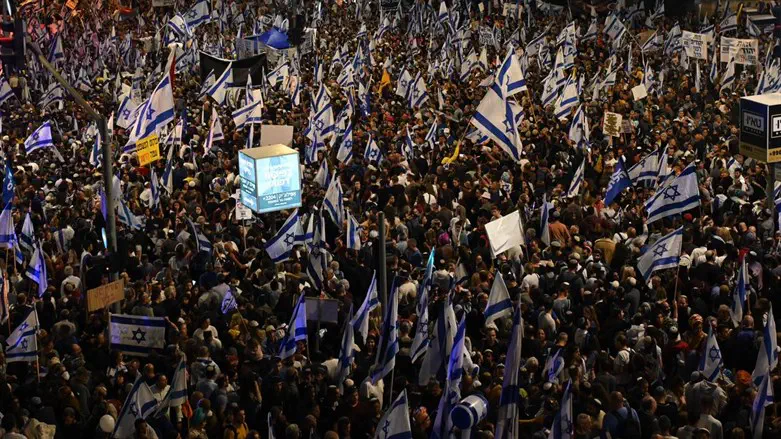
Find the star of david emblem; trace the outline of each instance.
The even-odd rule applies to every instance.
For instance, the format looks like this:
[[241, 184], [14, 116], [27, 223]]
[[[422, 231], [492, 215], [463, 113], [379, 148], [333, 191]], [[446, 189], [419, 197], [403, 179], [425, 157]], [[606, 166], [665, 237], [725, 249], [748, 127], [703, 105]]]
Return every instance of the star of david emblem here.
[[505, 127], [505, 133], [508, 134], [513, 134], [513, 129], [511, 120], [507, 119], [506, 118], [503, 122], [503, 123]]
[[131, 114], [130, 110], [128, 109], [126, 109], [122, 111], [122, 114], [123, 118], [129, 118]]
[[145, 341], [146, 341], [145, 334], [146, 336], [146, 332], [144, 331], [139, 327], [139, 328], [132, 332], [132, 339], [138, 343], [139, 344], [140, 344]]
[[663, 244], [655, 249], [654, 252], [654, 256], [657, 258], [661, 258], [667, 251], [666, 245]]
[[293, 245], [294, 239], [294, 232], [293, 234], [292, 232], [285, 235], [284, 240], [285, 244], [289, 247]]
[[321, 131], [324, 127], [324, 121], [322, 120], [317, 120], [315, 123], [315, 128], [319, 131]]
[[154, 107], [153, 109], [150, 105], [148, 112], [147, 113], [147, 119], [149, 120], [153, 119], [153, 116], [155, 112]]
[[196, 11], [192, 9], [189, 12], [188, 10], [187, 17], [189, 18], [193, 18], [197, 17], [197, 11]]
[[420, 93], [419, 93], [418, 89], [413, 89], [412, 92], [412, 99], [415, 100], [417, 99]]
[[664, 194], [664, 200], [671, 199], [672, 199], [674, 202], [677, 197], [681, 195], [681, 194], [678, 190], [678, 185], [674, 185], [665, 189]]
[[371, 160], [373, 160], [377, 158], [379, 154], [379, 151], [376, 149], [372, 149], [371, 151], [370, 149], [369, 156]]
[[21, 345], [23, 351], [27, 351], [27, 350], [29, 343], [27, 339], [26, 338], [22, 340]]
[[408, 87], [409, 83], [408, 81], [404, 80], [403, 79], [400, 83], [402, 88], [406, 89]]
[[129, 408], [129, 410], [133, 416], [138, 417], [139, 413], [138, 409], [136, 405], [137, 404], [131, 404]]
[[35, 141], [39, 140], [39, 133], [37, 132], [32, 135], [33, 140]]
[[721, 354], [719, 349], [715, 346], [713, 346], [710, 350], [708, 355], [711, 361], [714, 362], [718, 361], [721, 358]]
[[345, 148], [352, 148], [353, 144], [352, 140], [348, 140], [343, 143], [343, 144]]
[[29, 325], [26, 321], [22, 323], [19, 328], [20, 332], [24, 332], [29, 326]]
[[321, 254], [321, 250], [319, 246], [314, 246], [311, 250], [311, 255], [314, 257], [319, 258]]
[[389, 435], [389, 433], [388, 433], [390, 425], [390, 421], [386, 419], [384, 424], [382, 428], [383, 434], [384, 432], [384, 436], [386, 439]]

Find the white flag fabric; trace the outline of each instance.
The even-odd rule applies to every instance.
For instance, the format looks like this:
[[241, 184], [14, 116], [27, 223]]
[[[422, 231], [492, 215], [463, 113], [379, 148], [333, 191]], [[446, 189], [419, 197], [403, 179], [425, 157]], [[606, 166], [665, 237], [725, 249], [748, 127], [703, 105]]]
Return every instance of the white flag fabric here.
[[666, 235], [657, 241], [642, 255], [638, 261], [637, 266], [641, 274], [646, 281], [650, 280], [651, 274], [655, 271], [662, 269], [677, 267], [680, 262], [680, 256], [683, 238], [683, 228], [681, 227]]
[[774, 396], [772, 380], [769, 369], [762, 374], [762, 375], [756, 396], [752, 404], [751, 425], [753, 433], [753, 439], [762, 439], [764, 427], [765, 407], [774, 403]]
[[567, 191], [567, 197], [574, 197], [578, 196], [582, 182], [584, 181], [584, 172], [586, 159], [584, 158], [581, 163], [576, 170], [572, 177], [572, 180]]
[[6, 341], [7, 345], [5, 352], [6, 362], [23, 362], [36, 361], [38, 357], [38, 349], [36, 332], [39, 326], [37, 312], [34, 308], [19, 326], [11, 333]]
[[135, 143], [139, 140], [146, 138], [174, 120], [174, 100], [173, 91], [170, 74], [166, 74], [157, 86], [149, 98], [141, 106], [136, 120], [131, 128], [128, 141], [124, 148], [123, 152], [130, 152], [135, 150]]
[[323, 205], [333, 221], [340, 230], [343, 227], [344, 215], [343, 192], [339, 177], [335, 173], [331, 180], [331, 182], [327, 190], [323, 201]]
[[379, 342], [377, 345], [377, 355], [375, 365], [371, 375], [371, 382], [374, 386], [378, 381], [382, 379], [394, 369], [396, 356], [399, 350], [398, 335], [399, 324], [398, 313], [399, 296], [397, 283], [394, 281], [387, 298], [386, 310], [384, 309], [382, 325]]
[[772, 307], [764, 317], [763, 340], [752, 375], [752, 379], [754, 384], [758, 385], [764, 375], [777, 366], [779, 356], [776, 332], [776, 325], [773, 313]]
[[141, 376], [136, 380], [122, 407], [117, 419], [115, 427], [111, 437], [121, 439], [134, 437], [135, 427], [135, 423], [137, 419], [145, 419], [157, 410], [157, 402], [151, 390]]
[[485, 225], [486, 232], [488, 236], [492, 253], [497, 256], [514, 247], [518, 246], [525, 245], [523, 226], [519, 210], [516, 211], [490, 222]]
[[207, 89], [206, 94], [216, 101], [218, 104], [223, 105], [225, 101], [226, 94], [228, 87], [232, 85], [233, 81], [233, 74], [232, 63], [229, 63], [223, 72], [213, 85], [212, 85]]
[[747, 264], [746, 264], [745, 256], [740, 259], [736, 285], [732, 297], [732, 303], [730, 309], [730, 315], [735, 327], [740, 327], [743, 317], [743, 312], [746, 301], [747, 293], [748, 279]]
[[700, 206], [700, 198], [698, 180], [694, 161], [676, 177], [669, 180], [659, 187], [655, 194], [645, 202], [645, 206], [648, 216], [647, 223], [651, 223], [666, 217], [682, 213], [688, 210]]
[[345, 212], [347, 218], [346, 239], [346, 244], [347, 248], [357, 251], [361, 249], [360, 230], [361, 228], [358, 222], [353, 215], [349, 212]]
[[363, 342], [365, 343], [368, 336], [368, 319], [370, 312], [379, 306], [378, 290], [377, 287], [376, 271], [375, 270], [364, 300], [361, 306], [351, 321], [351, 323], [356, 331], [361, 334]]
[[37, 291], [39, 299], [45, 293], [48, 287], [48, 277], [44, 255], [42, 250], [40, 244], [37, 244], [34, 252], [25, 273], [27, 277], [37, 283], [38, 286]]
[[279, 229], [275, 236], [268, 240], [265, 245], [265, 249], [271, 259], [275, 264], [283, 262], [288, 259], [294, 246], [297, 242], [297, 236], [302, 234], [299, 211], [295, 209]]
[[488, 299], [484, 313], [486, 325], [502, 317], [510, 315], [512, 311], [512, 304], [508, 290], [501, 273], [497, 271]]
[[136, 356], [144, 356], [148, 355], [155, 349], [163, 349], [165, 346], [165, 334], [166, 324], [164, 318], [129, 315], [111, 314], [109, 318], [110, 336], [110, 343], [111, 349], [118, 350]]
[[279, 356], [283, 361], [296, 353], [298, 341], [306, 341], [307, 337], [306, 306], [305, 295], [301, 294], [295, 308], [288, 327], [288, 331], [281, 343]]
[[723, 362], [723, 356], [717, 341], [716, 336], [709, 324], [708, 337], [705, 348], [705, 352], [701, 353], [701, 360], [699, 370], [703, 373], [704, 377], [710, 381], [714, 381], [719, 376]]
[[406, 390], [404, 388], [380, 420], [376, 429], [375, 435], [375, 439], [395, 439], [412, 438], [411, 426], [409, 416], [409, 407]]
[[38, 149], [52, 147], [50, 148], [56, 149], [54, 145], [51, 130], [51, 122], [48, 121], [44, 123], [27, 138], [24, 143], [26, 155]]
[[523, 322], [520, 301], [516, 306], [513, 318], [513, 324], [505, 361], [505, 370], [499, 404], [499, 412], [497, 420], [495, 438], [500, 439], [518, 437], [518, 420], [520, 406], [519, 373], [521, 366], [521, 348], [523, 336]]
[[170, 407], [177, 407], [183, 405], [187, 400], [188, 395], [187, 388], [186, 365], [186, 358], [182, 358], [177, 367], [170, 384], [170, 389], [158, 407], [158, 412]]

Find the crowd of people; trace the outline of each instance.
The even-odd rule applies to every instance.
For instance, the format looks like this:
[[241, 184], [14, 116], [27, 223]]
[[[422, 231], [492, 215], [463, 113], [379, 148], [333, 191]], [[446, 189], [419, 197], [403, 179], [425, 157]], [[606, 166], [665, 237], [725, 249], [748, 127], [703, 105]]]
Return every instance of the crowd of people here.
[[[0, 362], [1, 437], [278, 438], [387, 438], [387, 425], [377, 425], [404, 391], [410, 430], [398, 437], [501, 437], [740, 439], [781, 438], [781, 417], [773, 400], [780, 379], [773, 312], [781, 284], [781, 239], [774, 206], [766, 204], [773, 174], [767, 164], [740, 153], [740, 97], [766, 91], [763, 80], [778, 76], [776, 30], [754, 29], [739, 5], [719, 4], [715, 10], [681, 10], [676, 16], [649, 2], [559, 6], [542, 2], [447, 2], [444, 11], [438, 2], [210, 2], [210, 18], [178, 35], [168, 23], [200, 3], [180, 0], [163, 6], [143, 0], [126, 5], [100, 1], [73, 5], [26, 2], [18, 10], [33, 41], [65, 56], [51, 59], [99, 114], [116, 121], [123, 96], [131, 94], [137, 105], [149, 97], [177, 50], [172, 79], [176, 121], [161, 129], [161, 159], [142, 167], [137, 153], [125, 149], [132, 127], [109, 126], [113, 156], [93, 160], [97, 126], [69, 95], [42, 103], [56, 81], [28, 49], [26, 65], [4, 68], [12, 93], [2, 105], [2, 157], [14, 183], [10, 211], [17, 236], [25, 236], [29, 216], [37, 247], [11, 241], [1, 266], [6, 310], [0, 332], [7, 339], [36, 312], [37, 359], [21, 362], [7, 354]], [[254, 84], [262, 99], [262, 124], [290, 125], [302, 166], [301, 229], [317, 220], [317, 246], [307, 237], [276, 261], [267, 249], [293, 210], [236, 218], [239, 151], [248, 146], [249, 126], [237, 129], [231, 113], [244, 105], [243, 86], [236, 104], [204, 96], [197, 48], [219, 58], [235, 59], [240, 36], [266, 31], [290, 16], [315, 29], [306, 49], [282, 53], [288, 74], [278, 83]], [[472, 119], [489, 91], [508, 52], [521, 64], [526, 90], [514, 96], [516, 156], [477, 128]], [[165, 346], [142, 354], [112, 347], [109, 309], [115, 314], [165, 318]], [[693, 167], [700, 201], [696, 206], [648, 223], [647, 200], [669, 179]], [[572, 61], [560, 81], [577, 83], [578, 111], [589, 120], [572, 138], [576, 107], [557, 115], [562, 102], [544, 101], [560, 48]], [[312, 113], [321, 84], [329, 92], [334, 115], [350, 108], [351, 144], [345, 145], [345, 126], [325, 138], [312, 137]], [[754, 65], [714, 61], [720, 34], [759, 41]], [[519, 211], [523, 242], [495, 255], [486, 224]], [[116, 252], [108, 252], [102, 160], [113, 160], [118, 211]], [[451, 395], [480, 395], [488, 404], [480, 420], [461, 433], [450, 419]], [[147, 386], [157, 404], [170, 400], [179, 364], [185, 364], [186, 394], [179, 403], [141, 414], [132, 403], [139, 385]], [[677, 229], [682, 247], [673, 264], [647, 274], [637, 263]], [[124, 300], [96, 312], [87, 312], [87, 291], [117, 279], [124, 280]], [[338, 304], [333, 319], [309, 320], [304, 337], [297, 337], [301, 296]], [[663, 157], [650, 181], [634, 181], [618, 194], [606, 194], [620, 173], [651, 157]], [[359, 226], [355, 235], [322, 203], [332, 185], [324, 177], [338, 179], [344, 208]], [[681, 29], [714, 35], [705, 60], [689, 57], [679, 42]], [[399, 90], [402, 72], [423, 80], [430, 99], [415, 106]], [[54, 148], [25, 152], [24, 141], [46, 121], [51, 121]], [[355, 85], [345, 87], [334, 54], [356, 54]], [[502, 285], [513, 303], [497, 318], [486, 309]], [[602, 132], [607, 112], [623, 115], [619, 135]], [[225, 139], [211, 143], [211, 113], [217, 113]], [[381, 301], [359, 325], [354, 318], [375, 296]], [[775, 15], [781, 29], [781, 6], [762, 1], [759, 8]], [[619, 17], [626, 34], [618, 39], [609, 27]], [[325, 259], [320, 271], [311, 270], [312, 252]], [[391, 330], [397, 346], [389, 362], [387, 346]], [[29, 275], [39, 253], [46, 268]], [[725, 18], [734, 16], [738, 29], [722, 29]], [[382, 159], [363, 152], [374, 141]], [[180, 138], [166, 137], [181, 122]], [[169, 170], [171, 186], [157, 180]], [[387, 275], [379, 277], [382, 251]], [[647, 97], [632, 93], [643, 84]]]

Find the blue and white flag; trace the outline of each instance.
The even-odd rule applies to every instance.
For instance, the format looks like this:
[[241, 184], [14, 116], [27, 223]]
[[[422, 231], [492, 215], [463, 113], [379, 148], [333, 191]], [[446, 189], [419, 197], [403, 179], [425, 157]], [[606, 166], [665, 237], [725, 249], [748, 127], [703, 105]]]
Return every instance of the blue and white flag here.
[[90, 151], [89, 160], [89, 164], [101, 170], [103, 155], [102, 157], [101, 140], [100, 133], [95, 135], [95, 139], [92, 147]]
[[409, 416], [409, 405], [406, 390], [404, 388], [379, 421], [374, 438], [377, 439], [412, 439], [412, 434]]
[[752, 404], [751, 423], [751, 427], [753, 434], [753, 439], [763, 439], [765, 411], [765, 407], [774, 404], [774, 396], [772, 379], [770, 374], [770, 370], [767, 370], [762, 373], [760, 383], [754, 400]]
[[295, 209], [279, 229], [275, 236], [267, 241], [265, 245], [265, 249], [271, 259], [275, 263], [283, 262], [289, 258], [294, 246], [299, 242], [297, 237], [303, 234], [300, 217], [298, 209]]
[[654, 195], [645, 202], [645, 206], [648, 217], [646, 221], [649, 224], [665, 217], [678, 214], [699, 206], [700, 200], [698, 181], [694, 162], [691, 162], [677, 177], [667, 180], [664, 185], [660, 186]]
[[211, 14], [209, 10], [209, 2], [206, 0], [200, 0], [186, 13], [184, 17], [186, 21], [187, 28], [191, 31], [201, 24], [208, 22], [211, 18]]
[[637, 266], [640, 273], [646, 281], [649, 281], [651, 274], [655, 271], [668, 268], [676, 268], [679, 264], [683, 238], [683, 228], [681, 227], [666, 235], [657, 241], [645, 251], [638, 261]]
[[38, 297], [42, 297], [48, 287], [48, 276], [44, 254], [39, 243], [37, 244], [29, 264], [26, 270], [26, 276], [38, 285], [37, 291]]
[[117, 214], [116, 219], [128, 227], [132, 229], [139, 230], [143, 229], [144, 225], [139, 217], [135, 215], [127, 204], [124, 200], [119, 200], [119, 204], [120, 205], [116, 206], [117, 210]]
[[337, 375], [336, 384], [341, 392], [343, 388], [343, 384], [351, 372], [356, 350], [356, 346], [354, 334], [354, 328], [350, 321], [353, 316], [352, 304], [350, 304], [350, 310], [348, 316], [348, 320], [344, 322], [342, 341], [337, 366]]
[[424, 354], [429, 343], [429, 315], [428, 311], [429, 301], [429, 294], [432, 284], [433, 278], [435, 251], [431, 251], [428, 260], [423, 280], [419, 287], [419, 299], [416, 307], [416, 311], [418, 318], [416, 325], [416, 333], [410, 351], [410, 358], [413, 363]]
[[744, 255], [740, 259], [736, 285], [732, 295], [732, 302], [730, 310], [731, 319], [736, 327], [740, 327], [743, 317], [747, 295], [748, 279], [747, 265]]
[[44, 148], [49, 148], [56, 149], [53, 140], [51, 130], [51, 122], [48, 121], [44, 123], [29, 136], [24, 142], [26, 155], [36, 150]]
[[213, 99], [220, 105], [224, 104], [228, 87], [232, 85], [233, 81], [233, 71], [232, 64], [230, 62], [218, 79], [216, 79], [215, 83], [208, 88], [205, 94], [209, 96]]
[[605, 206], [609, 206], [618, 195], [625, 189], [631, 186], [632, 182], [625, 169], [623, 158], [619, 157], [617, 164], [609, 182], [607, 190], [604, 199]]
[[507, 98], [519, 92], [527, 90], [526, 82], [521, 65], [513, 50], [509, 49], [502, 64], [500, 65], [495, 77], [495, 83], [501, 90], [501, 96]]
[[12, 206], [10, 202], [5, 205], [0, 215], [0, 248], [13, 248], [16, 243], [16, 237], [12, 213]]
[[340, 230], [343, 226], [344, 218], [344, 213], [343, 192], [339, 176], [335, 175], [331, 178], [331, 182], [325, 194], [323, 205], [331, 218]]
[[513, 319], [510, 342], [508, 346], [505, 361], [505, 370], [499, 404], [495, 438], [500, 439], [508, 439], [518, 437], [518, 420], [520, 412], [520, 399], [519, 374], [521, 366], [521, 351], [523, 335], [523, 321], [520, 301], [516, 306]]
[[561, 373], [564, 369], [565, 364], [565, 360], [562, 355], [563, 349], [558, 349], [553, 355], [549, 355], [546, 360], [543, 371], [543, 378], [548, 382], [552, 382], [556, 381]]
[[351, 321], [351, 323], [356, 331], [361, 334], [363, 343], [365, 343], [368, 336], [369, 322], [369, 315], [373, 310], [379, 306], [378, 290], [377, 287], [376, 271], [375, 271], [363, 302], [362, 304]]
[[331, 179], [331, 175], [328, 169], [328, 160], [322, 160], [321, 164], [313, 180], [316, 183], [322, 188], [327, 188], [330, 184]]
[[243, 128], [247, 123], [251, 124], [262, 123], [262, 111], [263, 105], [262, 101], [254, 101], [232, 113], [232, 118], [237, 130]]
[[404, 68], [401, 73], [397, 82], [397, 86], [395, 92], [396, 95], [401, 97], [407, 99], [409, 95], [410, 85], [412, 84], [413, 80], [412, 76], [406, 68]]
[[764, 315], [763, 336], [761, 348], [759, 351], [754, 370], [752, 374], [752, 380], [755, 385], [759, 385], [763, 375], [767, 374], [771, 370], [775, 369], [778, 364], [779, 354], [776, 332], [776, 324], [771, 306], [767, 314]]
[[6, 363], [17, 362], [29, 362], [38, 360], [38, 346], [36, 333], [39, 327], [39, 323], [36, 309], [34, 307], [22, 323], [18, 327], [14, 329], [6, 340], [7, 346], [5, 350]]
[[433, 378], [437, 377], [441, 368], [445, 363], [451, 352], [458, 324], [452, 304], [452, 293], [447, 294], [445, 304], [440, 309], [439, 315], [434, 325], [434, 333], [429, 342], [419, 373], [418, 384], [424, 386]]
[[613, 40], [619, 40], [624, 34], [626, 32], [626, 28], [619, 18], [618, 14], [614, 13], [607, 17], [604, 28], [604, 33], [609, 36]]
[[728, 15], [720, 22], [719, 26], [720, 30], [719, 33], [724, 34], [728, 32], [737, 31], [738, 25], [737, 20], [737, 16], [734, 12], [730, 11]]
[[10, 160], [6, 159], [5, 168], [5, 172], [3, 180], [2, 203], [3, 206], [9, 206], [9, 203], [12, 203], [15, 197], [15, 180], [13, 176], [13, 170], [10, 164]]
[[52, 64], [54, 64], [58, 61], [65, 59], [62, 40], [61, 33], [58, 33], [54, 38], [50, 46], [49, 53], [47, 57], [47, 61]]
[[429, 97], [424, 79], [420, 71], [410, 85], [409, 90], [409, 104], [410, 108], [416, 108], [420, 107], [429, 100]]
[[398, 288], [395, 278], [387, 299], [387, 305], [384, 313], [379, 343], [377, 345], [377, 355], [375, 364], [371, 374], [371, 381], [374, 385], [381, 379], [391, 372], [395, 366], [396, 355], [399, 351], [398, 332], [399, 327], [398, 312]]
[[266, 75], [266, 79], [271, 87], [276, 87], [277, 85], [286, 83], [290, 75], [290, 66], [288, 62], [284, 62]]
[[36, 241], [34, 228], [29, 211], [25, 217], [25, 219], [21, 231], [20, 246], [24, 248], [31, 253], [35, 250], [36, 245]]
[[449, 437], [452, 430], [452, 420], [449, 414], [452, 407], [460, 401], [461, 397], [460, 384], [463, 377], [463, 372], [465, 348], [465, 319], [466, 315], [463, 315], [458, 325], [448, 363], [446, 379], [446, 384], [440, 402], [432, 431], [432, 438], [444, 438]]
[[492, 286], [484, 312], [485, 320], [486, 325], [495, 320], [511, 314], [512, 310], [512, 302], [510, 298], [509, 292], [503, 279], [501, 272], [497, 272], [494, 280]]
[[171, 145], [169, 147], [166, 165], [160, 179], [162, 186], [170, 195], [173, 191], [173, 158], [175, 146]]
[[208, 239], [202, 232], [199, 226], [194, 223], [188, 217], [187, 220], [190, 227], [196, 239], [196, 248], [199, 253], [203, 252], [204, 253], [211, 254], [212, 250], [212, 244]]
[[749, 18], [748, 14], [746, 14], [746, 30], [749, 35], [753, 38], [759, 38], [762, 34], [762, 32], [756, 24]]
[[585, 165], [586, 159], [584, 158], [581, 163], [576, 170], [572, 177], [572, 179], [568, 188], [566, 196], [569, 197], [576, 197], [579, 195], [580, 187], [584, 180]]
[[120, 104], [116, 113], [117, 115], [115, 123], [118, 126], [122, 128], [127, 128], [131, 126], [137, 118], [140, 110], [140, 106], [135, 104], [131, 97], [124, 93], [121, 98]]
[[715, 332], [714, 334], [710, 323], [708, 326], [708, 336], [704, 351], [700, 354], [701, 356], [700, 365], [698, 370], [703, 373], [704, 377], [710, 381], [714, 381], [719, 376], [723, 362], [723, 356], [717, 341]]
[[581, 104], [576, 111], [571, 122], [568, 133], [569, 138], [579, 149], [583, 150], [588, 147], [590, 138], [590, 131], [588, 119], [583, 105]]
[[279, 356], [282, 361], [295, 354], [297, 350], [297, 341], [306, 341], [307, 337], [307, 330], [306, 307], [305, 295], [301, 294], [291, 317], [287, 333], [281, 342]]
[[554, 207], [553, 203], [547, 201], [547, 193], [545, 193], [542, 200], [540, 218], [540, 226], [539, 235], [541, 240], [546, 246], [550, 246], [551, 242], [550, 236], [549, 221], [550, 209], [551, 211]]
[[238, 309], [238, 304], [234, 295], [232, 288], [229, 288], [224, 297], [221, 303], [221, 310], [223, 314], [228, 314]]
[[361, 245], [360, 232], [361, 228], [360, 225], [353, 215], [349, 212], [345, 212], [346, 217], [347, 221], [346, 236], [346, 247], [353, 250], [357, 251], [361, 249]]
[[7, 80], [3, 76], [0, 80], [0, 105], [10, 98], [14, 96], [13, 90]]
[[136, 120], [131, 128], [128, 141], [123, 150], [125, 153], [135, 150], [135, 143], [139, 140], [143, 139], [160, 130], [167, 124], [173, 121], [175, 116], [174, 107], [174, 98], [170, 75], [166, 73], [149, 98], [142, 104]]
[[414, 149], [415, 145], [411, 137], [409, 130], [409, 126], [406, 127], [406, 132], [403, 145], [402, 146], [402, 154], [407, 161], [410, 162], [415, 158]]
[[126, 398], [117, 419], [111, 438], [127, 438], [134, 437], [135, 427], [135, 423], [137, 419], [145, 419], [153, 414], [157, 411], [158, 403], [150, 388], [143, 378], [139, 376], [133, 385], [130, 392]]
[[337, 154], [337, 158], [341, 163], [348, 164], [351, 160], [353, 156], [353, 124], [350, 118], [343, 135], [341, 141]]
[[722, 77], [721, 85], [719, 90], [721, 94], [724, 90], [724, 89], [728, 89], [732, 90], [734, 87], [736, 78], [735, 65], [735, 60], [733, 56], [728, 63], [725, 71]]
[[493, 140], [516, 162], [521, 158], [522, 143], [517, 128], [515, 114], [509, 100], [503, 98], [500, 89], [494, 83], [488, 90], [470, 121], [479, 131]]
[[159, 180], [156, 174], [154, 167], [151, 168], [150, 175], [150, 201], [153, 209], [157, 209], [159, 207], [161, 194], [159, 184]]
[[172, 407], [178, 407], [184, 404], [187, 400], [188, 394], [187, 390], [186, 367], [186, 359], [184, 356], [178, 364], [171, 381], [169, 391], [159, 405], [157, 409], [158, 413], [164, 413], [163, 410]]
[[579, 104], [579, 95], [577, 81], [573, 79], [570, 79], [564, 89], [556, 104], [554, 112], [557, 118], [561, 120], [568, 118], [573, 108]]
[[111, 349], [117, 350], [131, 354], [135, 356], [144, 356], [148, 355], [155, 349], [159, 350], [165, 348], [165, 337], [166, 323], [164, 318], [158, 317], [149, 317], [132, 315], [110, 314], [109, 320], [110, 344]]
[[568, 381], [561, 399], [559, 413], [555, 416], [549, 437], [549, 439], [570, 439], [574, 438], [574, 429], [575, 421], [573, 417], [572, 381]]
[[316, 133], [319, 139], [325, 139], [335, 131], [335, 124], [330, 95], [326, 87], [321, 82], [317, 94], [314, 99], [314, 103], [311, 117], [312, 123], [309, 128], [307, 135], [310, 140], [314, 138]]
[[367, 162], [379, 164], [382, 159], [382, 153], [377, 143], [374, 139], [373, 135], [369, 136], [364, 154], [364, 158]]

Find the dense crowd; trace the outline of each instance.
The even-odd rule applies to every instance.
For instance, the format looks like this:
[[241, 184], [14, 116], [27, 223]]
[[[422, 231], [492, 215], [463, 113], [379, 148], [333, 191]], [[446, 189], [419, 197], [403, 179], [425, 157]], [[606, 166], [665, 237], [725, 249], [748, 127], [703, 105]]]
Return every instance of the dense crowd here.
[[[137, 154], [123, 152], [129, 131], [110, 126], [118, 196], [142, 226], [117, 222], [117, 253], [106, 252], [102, 168], [90, 162], [97, 129], [73, 98], [44, 107], [39, 102], [54, 80], [29, 52], [25, 68], [5, 71], [15, 95], [3, 103], [1, 152], [16, 184], [11, 214], [19, 236], [28, 213], [45, 262], [48, 287], [42, 294], [25, 270], [34, 256], [25, 249], [20, 263], [10, 249], [1, 263], [10, 313], [0, 332], [5, 337], [37, 311], [38, 361], [0, 363], [1, 437], [111, 437], [136, 382], [147, 384], [157, 402], [165, 400], [180, 361], [186, 363], [187, 401], [133, 421], [133, 438], [384, 438], [379, 422], [401, 391], [406, 391], [413, 439], [430, 437], [451, 377], [448, 365], [456, 327], [445, 330], [445, 359], [437, 370], [423, 371], [426, 357], [413, 359], [413, 341], [419, 332], [421, 292], [427, 292], [430, 335], [441, 338], [438, 317], [452, 314], [454, 322], [463, 322], [463, 375], [458, 384], [460, 396], [483, 395], [489, 411], [466, 437], [493, 438], [505, 397], [504, 376], [515, 373], [517, 412], [505, 437], [715, 438], [781, 438], [781, 419], [772, 400], [758, 408], [758, 392], [779, 390], [778, 352], [766, 352], [767, 370], [755, 370], [758, 357], [776, 336], [772, 315], [781, 285], [781, 232], [777, 231], [775, 207], [765, 204], [773, 177], [764, 163], [740, 154], [739, 96], [754, 94], [778, 52], [774, 30], [760, 34], [758, 64], [736, 66], [734, 82], [722, 88], [729, 65], [688, 58], [682, 48], [657, 47], [641, 50], [654, 30], [665, 43], [674, 28], [697, 31], [722, 21], [737, 5], [667, 17], [656, 5], [629, 19], [630, 5], [588, 7], [577, 1], [566, 7], [523, 1], [521, 18], [491, 2], [446, 4], [471, 31], [462, 45], [486, 56], [463, 76], [459, 64], [441, 53], [458, 32], [438, 20], [439, 3], [419, 2], [380, 6], [375, 2], [219, 2], [211, 3], [213, 20], [199, 25], [182, 45], [225, 58], [235, 57], [237, 32], [266, 31], [275, 17], [298, 17], [318, 28], [308, 52], [290, 56], [290, 69], [304, 90], [296, 100], [287, 87], [255, 84], [263, 97], [262, 123], [294, 126], [293, 148], [301, 154], [303, 195], [299, 215], [324, 218], [320, 235], [328, 258], [320, 280], [311, 278], [309, 244], [297, 245], [286, 260], [275, 264], [265, 249], [292, 211], [258, 214], [248, 221], [236, 220], [239, 151], [247, 146], [248, 128], [236, 129], [231, 113], [239, 107], [205, 98], [196, 56], [177, 62], [173, 81], [177, 122], [184, 121], [181, 138], [162, 145], [162, 160], [140, 167]], [[60, 36], [65, 57], [54, 64], [71, 78], [87, 78], [81, 90], [89, 104], [106, 117], [117, 111], [123, 86], [146, 99], [169, 60], [167, 21], [195, 4], [178, 0], [173, 7], [82, 2], [75, 11], [64, 4], [20, 9], [43, 48]], [[517, 160], [492, 141], [473, 134], [470, 122], [503, 58], [514, 48], [529, 90], [514, 96], [523, 113], [517, 128], [522, 147]], [[608, 204], [603, 201], [617, 165], [627, 169], [666, 146], [663, 177], [695, 167], [700, 205], [649, 224], [644, 203], [662, 181], [632, 185]], [[352, 103], [353, 91], [340, 87], [334, 55], [346, 45], [350, 59], [360, 45], [372, 48], [357, 73], [369, 97], [352, 115], [353, 157], [347, 164], [336, 158], [343, 132], [326, 139], [312, 161], [306, 157], [313, 146], [306, 130], [320, 83], [328, 88], [335, 115]], [[165, 318], [165, 347], [142, 356], [110, 349], [109, 310], [86, 312], [86, 292], [115, 278], [124, 280], [125, 298], [111, 309], [114, 314]], [[354, 356], [346, 378], [338, 370], [345, 331], [369, 292], [385, 251], [388, 283], [378, 289], [398, 300], [397, 352], [392, 373], [373, 383], [379, 348], [386, 342], [383, 305], [370, 312], [365, 338], [356, 327]], [[566, 75], [581, 79], [580, 104], [589, 121], [586, 145], [570, 137], [573, 110], [562, 118], [541, 98], [557, 52], [557, 36], [573, 19], [578, 30], [574, 62]], [[300, 296], [336, 299], [337, 322], [309, 322], [306, 340], [298, 340], [294, 355], [279, 357]], [[341, 183], [344, 206], [359, 223], [360, 250], [352, 250], [345, 226], [322, 214], [327, 187], [316, 177], [324, 160]], [[644, 279], [637, 262], [661, 237], [682, 228], [680, 262]], [[485, 224], [518, 210], [524, 227], [524, 244], [493, 255]], [[395, 90], [403, 70], [424, 77], [430, 100], [414, 109]], [[512, 312], [486, 323], [488, 298], [500, 273], [512, 302]], [[45, 149], [25, 154], [24, 140], [45, 121], [52, 121], [54, 143], [64, 162]], [[627, 35], [617, 45], [603, 29], [612, 9], [623, 14]], [[169, 157], [172, 164], [172, 186], [154, 203], [152, 177], [164, 175]], [[604, 135], [601, 123], [606, 112], [619, 113], [626, 122], [619, 136]], [[213, 108], [217, 111], [226, 137], [205, 151]], [[511, 372], [512, 334], [521, 312], [521, 361]], [[636, 100], [632, 92], [651, 71], [656, 89]], [[743, 278], [747, 295], [741, 318], [736, 321], [734, 296]], [[364, 147], [372, 139], [380, 148], [382, 161], [364, 159]], [[189, 219], [210, 240], [211, 252], [203, 252]], [[584, 180], [575, 195], [567, 190], [582, 162]], [[760, 4], [781, 27], [781, 5]], [[732, 37], [749, 38], [744, 12]], [[571, 406], [568, 433], [559, 427], [567, 400]], [[524, 48], [540, 34], [547, 38], [532, 54]], [[594, 19], [599, 23], [595, 38], [582, 38]], [[223, 312], [229, 292], [238, 305]], [[384, 250], [379, 236], [381, 212], [384, 218]], [[407, 131], [415, 147], [404, 152]], [[708, 358], [719, 373], [705, 373]], [[314, 67], [325, 67], [321, 83]]]

